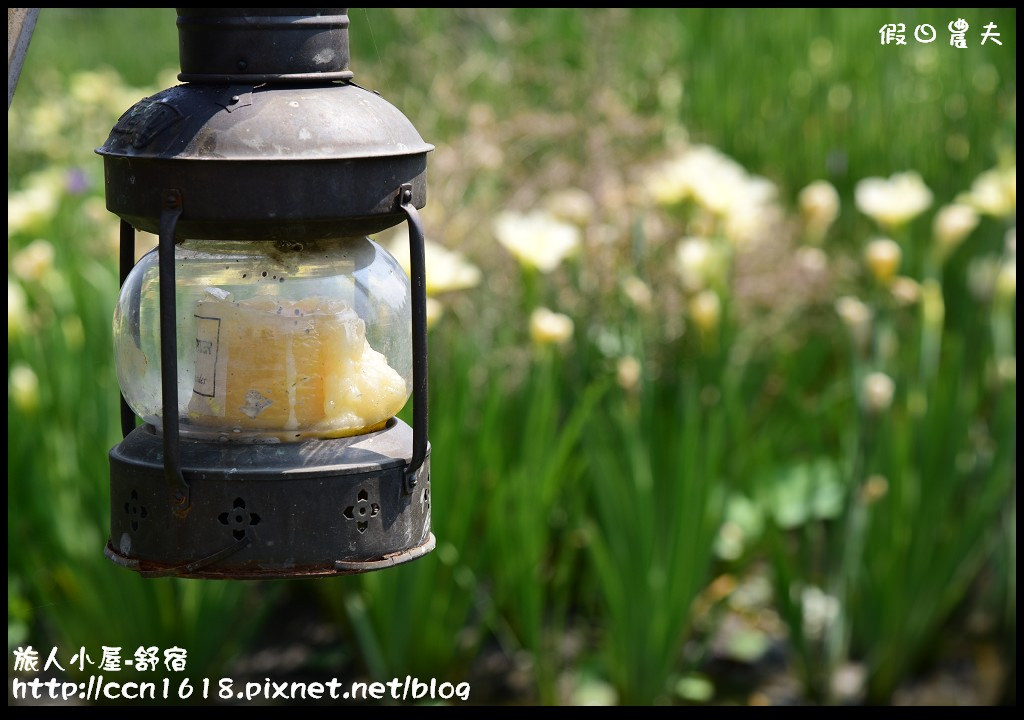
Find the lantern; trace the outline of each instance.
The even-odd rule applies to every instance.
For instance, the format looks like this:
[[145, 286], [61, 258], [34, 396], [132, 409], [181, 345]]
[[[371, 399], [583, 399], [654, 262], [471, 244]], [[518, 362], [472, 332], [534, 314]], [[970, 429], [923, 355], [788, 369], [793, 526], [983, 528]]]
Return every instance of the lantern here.
[[[121, 218], [121, 292], [114, 315], [115, 358], [121, 391], [123, 440], [110, 451], [111, 533], [106, 556], [146, 576], [253, 578], [334, 575], [374, 570], [411, 560], [432, 550], [427, 424], [427, 359], [423, 234], [417, 210], [425, 205], [427, 145], [401, 111], [351, 80], [347, 9], [177, 9], [182, 84], [140, 101], [121, 116], [102, 148], [107, 209]], [[366, 236], [407, 221], [411, 252], [411, 281], [386, 251]], [[134, 264], [135, 230], [157, 233], [159, 247]], [[412, 396], [412, 428], [395, 416]]]

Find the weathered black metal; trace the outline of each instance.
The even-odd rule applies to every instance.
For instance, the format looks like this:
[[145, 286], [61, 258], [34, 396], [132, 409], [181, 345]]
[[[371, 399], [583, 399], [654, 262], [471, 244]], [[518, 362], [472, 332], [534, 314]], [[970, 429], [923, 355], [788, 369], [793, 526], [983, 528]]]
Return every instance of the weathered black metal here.
[[428, 394], [425, 264], [424, 234], [418, 212], [412, 204], [412, 189], [410, 185], [402, 185], [400, 207], [407, 216], [410, 230], [410, 271], [412, 282], [413, 372], [414, 394], [413, 421], [413, 454], [405, 474], [405, 491], [411, 494], [417, 483], [418, 471], [426, 456], [428, 431]]
[[162, 439], [151, 426], [140, 426], [111, 451], [111, 540], [106, 553], [117, 562], [146, 574], [220, 578], [255, 578], [347, 574], [408, 561], [431, 550], [429, 456], [417, 473], [419, 481], [413, 494], [405, 493], [404, 471], [411, 459], [412, 430], [400, 420], [392, 420], [384, 430], [356, 437], [298, 443], [252, 444], [182, 441], [181, 448], [182, 470], [191, 490], [191, 507], [182, 514], [166, 488]]
[[168, 190], [164, 193], [159, 225], [159, 314], [160, 334], [163, 442], [165, 482], [170, 489], [178, 513], [186, 513], [189, 508], [189, 487], [182, 474], [180, 453], [178, 389], [176, 288], [175, 275], [175, 233], [177, 224], [182, 212], [181, 193], [176, 190]]
[[[135, 229], [127, 222], [121, 219], [120, 223], [119, 254], [119, 287], [123, 285], [134, 265], [135, 243]], [[120, 397], [120, 418], [122, 433], [122, 437], [126, 437], [136, 426], [136, 417], [122, 393]]]
[[[416, 210], [426, 203], [426, 154], [432, 150], [402, 113], [375, 94], [349, 82], [346, 9], [178, 9], [183, 84], [142, 100], [123, 114], [98, 152], [104, 159], [107, 208], [122, 218], [121, 284], [134, 261], [134, 228], [159, 233], [162, 433], [148, 424], [137, 428], [130, 407], [122, 406], [123, 441], [111, 451], [111, 538], [105, 554], [115, 562], [148, 575], [224, 578], [260, 578], [344, 574], [374, 570], [414, 559], [434, 548], [430, 525], [425, 289], [423, 233]], [[248, 241], [313, 240], [373, 233], [404, 221], [409, 221], [413, 295], [413, 428], [393, 418], [386, 430], [346, 439], [267, 444], [242, 444], [179, 438], [173, 244], [189, 238]]]
[[139, 229], [156, 232], [163, 188], [179, 188], [188, 209], [179, 221], [179, 237], [252, 241], [289, 239], [300, 236], [320, 238], [372, 233], [397, 224], [406, 218], [398, 206], [400, 186], [411, 184], [413, 205], [423, 207], [426, 202], [426, 154], [434, 148], [423, 141], [405, 115], [377, 95], [352, 84], [250, 87], [252, 104], [231, 112], [218, 101], [230, 90], [225, 86], [182, 85], [140, 101], [121, 117], [98, 152], [104, 157], [107, 208]]
[[230, 83], [273, 83], [315, 80], [348, 80], [354, 75], [348, 68], [349, 52], [347, 8], [178, 8], [179, 51], [182, 71], [178, 77], [185, 82]]

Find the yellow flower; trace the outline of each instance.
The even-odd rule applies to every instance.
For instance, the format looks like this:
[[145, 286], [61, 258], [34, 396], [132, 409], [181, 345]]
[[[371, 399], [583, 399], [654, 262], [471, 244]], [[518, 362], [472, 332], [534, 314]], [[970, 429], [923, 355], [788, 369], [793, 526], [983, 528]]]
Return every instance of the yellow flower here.
[[576, 251], [580, 244], [580, 231], [576, 226], [558, 219], [548, 211], [536, 210], [525, 214], [511, 211], [502, 212], [494, 220], [493, 228], [498, 241], [525, 266], [535, 268], [545, 273], [549, 273], [558, 267], [564, 259]]
[[940, 257], [944, 259], [949, 256], [978, 225], [980, 219], [974, 208], [965, 204], [955, 203], [943, 207], [936, 214], [933, 224], [933, 234]]
[[861, 390], [861, 398], [863, 405], [868, 412], [875, 414], [881, 413], [889, 409], [892, 403], [895, 387], [893, 380], [887, 375], [881, 372], [872, 372], [864, 378]]
[[889, 486], [887, 479], [883, 475], [875, 474], [868, 477], [861, 488], [861, 498], [864, 503], [868, 505], [874, 504], [886, 496]]
[[566, 315], [552, 311], [542, 306], [533, 311], [530, 318], [530, 332], [532, 340], [539, 345], [564, 345], [572, 339], [574, 328], [574, 324], [571, 318]]
[[702, 291], [692, 298], [689, 305], [690, 315], [695, 325], [703, 332], [711, 332], [718, 328], [721, 316], [721, 302], [719, 296], [712, 289]]
[[[429, 295], [471, 288], [479, 284], [481, 280], [481, 271], [459, 252], [450, 250], [433, 241], [425, 240], [424, 245], [425, 260], [426, 290]], [[386, 248], [404, 268], [406, 273], [410, 273], [410, 251], [407, 231], [403, 225], [388, 238], [383, 241]]]
[[865, 214], [887, 228], [895, 228], [903, 225], [922, 213], [931, 205], [933, 196], [918, 173], [912, 171], [895, 174], [888, 179], [872, 177], [860, 181], [855, 188], [855, 201], [858, 208]]
[[9, 380], [9, 391], [10, 397], [16, 409], [23, 413], [31, 413], [37, 409], [39, 400], [39, 385], [37, 376], [31, 368], [23, 363], [17, 363], [10, 369]]
[[894, 241], [887, 238], [878, 238], [869, 242], [865, 249], [865, 262], [875, 279], [881, 283], [886, 284], [894, 277], [899, 267], [902, 255], [901, 247]]
[[840, 209], [840, 200], [838, 192], [832, 184], [824, 180], [819, 180], [809, 184], [799, 193], [799, 205], [804, 221], [809, 233], [813, 239], [821, 239], [838, 216]]

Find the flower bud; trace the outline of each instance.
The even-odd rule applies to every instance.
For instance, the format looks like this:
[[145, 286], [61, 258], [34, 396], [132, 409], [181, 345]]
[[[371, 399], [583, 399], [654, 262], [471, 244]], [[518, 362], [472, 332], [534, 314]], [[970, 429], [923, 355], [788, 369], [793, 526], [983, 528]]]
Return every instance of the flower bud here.
[[980, 218], [974, 208], [965, 204], [955, 203], [943, 207], [936, 214], [933, 225], [933, 233], [939, 255], [943, 259], [947, 258], [979, 224]]
[[895, 388], [893, 380], [886, 374], [879, 372], [873, 372], [866, 376], [863, 381], [861, 391], [861, 399], [864, 409], [873, 414], [878, 414], [887, 411], [892, 404]]
[[900, 264], [902, 252], [898, 244], [893, 240], [885, 238], [878, 238], [868, 243], [864, 255], [866, 265], [878, 282], [886, 284], [895, 276]]
[[721, 302], [717, 294], [712, 290], [704, 290], [691, 299], [689, 307], [690, 315], [695, 325], [703, 332], [711, 332], [718, 328], [721, 316]]
[[541, 306], [532, 312], [530, 320], [530, 332], [532, 340], [539, 345], [562, 345], [568, 342], [573, 337], [574, 324], [571, 318], [566, 315], [554, 312]]
[[838, 216], [840, 208], [840, 199], [835, 187], [825, 180], [818, 180], [805, 187], [800, 193], [798, 199], [801, 213], [808, 231], [812, 239], [820, 240]]

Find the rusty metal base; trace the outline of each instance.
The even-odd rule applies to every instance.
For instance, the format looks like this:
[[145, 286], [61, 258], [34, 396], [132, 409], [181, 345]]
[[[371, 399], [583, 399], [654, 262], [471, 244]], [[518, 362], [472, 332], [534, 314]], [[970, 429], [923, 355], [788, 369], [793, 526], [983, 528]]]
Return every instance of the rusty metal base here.
[[190, 490], [183, 505], [164, 477], [161, 436], [149, 425], [138, 428], [111, 450], [111, 537], [104, 554], [115, 563], [149, 577], [168, 576], [226, 579], [259, 579], [330, 576], [366, 572], [404, 563], [432, 551], [436, 542], [430, 531], [429, 455], [411, 484], [404, 475], [412, 445], [412, 431], [405, 423], [394, 419], [381, 431], [351, 438], [275, 444], [248, 444], [181, 440], [182, 470]]

